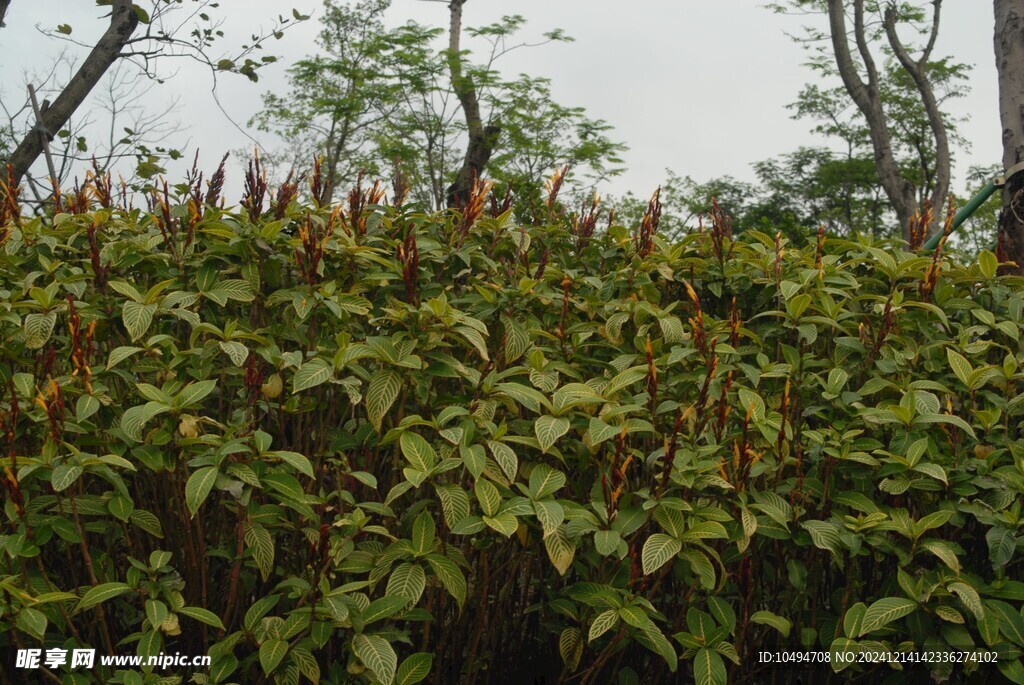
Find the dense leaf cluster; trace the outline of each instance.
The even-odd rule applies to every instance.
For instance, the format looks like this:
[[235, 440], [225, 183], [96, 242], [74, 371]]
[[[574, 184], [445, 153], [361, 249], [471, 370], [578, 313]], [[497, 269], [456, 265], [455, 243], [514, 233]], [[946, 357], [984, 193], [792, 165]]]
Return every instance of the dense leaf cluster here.
[[[1021, 443], [1024, 293], [1020, 280], [998, 276], [992, 253], [966, 265], [881, 244], [824, 238], [803, 249], [754, 230], [733, 241], [726, 216], [670, 245], [657, 234], [657, 200], [635, 229], [563, 212], [552, 191], [538, 225], [516, 225], [499, 205], [491, 216], [478, 195], [463, 212], [424, 214], [354, 192], [346, 208], [298, 204], [292, 187], [264, 212], [262, 190], [233, 212], [195, 190], [152, 197], [149, 211], [119, 207], [109, 193], [96, 192], [48, 219], [9, 213], [0, 231], [0, 443], [5, 497], [0, 546], [0, 649], [91, 646], [103, 653], [210, 653], [212, 667], [178, 674], [196, 683], [493, 683], [516, 682], [628, 683], [793, 681], [801, 668], [817, 683], [859, 672], [891, 682], [974, 673], [1024, 682], [1021, 558], [1024, 447]], [[963, 658], [916, 664], [761, 665], [758, 650], [998, 652], [998, 665]], [[72, 670], [51, 667], [52, 682], [171, 683], [160, 668]]]

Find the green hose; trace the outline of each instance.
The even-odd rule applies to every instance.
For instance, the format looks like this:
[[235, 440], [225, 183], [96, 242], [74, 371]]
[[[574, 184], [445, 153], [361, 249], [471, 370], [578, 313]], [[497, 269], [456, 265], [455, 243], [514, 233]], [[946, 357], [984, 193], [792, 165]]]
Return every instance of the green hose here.
[[[956, 230], [981, 206], [991, 197], [1002, 184], [997, 182], [997, 180], [991, 180], [965, 205], [956, 214], [952, 222], [952, 230]], [[934, 250], [938, 245], [942, 235], [941, 232], [933, 235], [924, 243], [923, 249], [928, 250]]]

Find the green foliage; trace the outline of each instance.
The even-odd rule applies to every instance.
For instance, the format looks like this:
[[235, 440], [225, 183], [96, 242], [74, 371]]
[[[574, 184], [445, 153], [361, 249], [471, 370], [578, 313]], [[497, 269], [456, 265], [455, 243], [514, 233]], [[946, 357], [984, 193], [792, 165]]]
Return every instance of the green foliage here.
[[[725, 176], [699, 183], [690, 177], [681, 178], [668, 169], [661, 193], [666, 209], [662, 224], [664, 235], [678, 238], [697, 229], [701, 223], [708, 223], [714, 211], [714, 202], [733, 216], [732, 231], [737, 234], [752, 230], [773, 234], [779, 231], [798, 246], [812, 239], [822, 224], [830, 234], [853, 238], [861, 232], [878, 238], [890, 230], [888, 220], [889, 209], [873, 162], [869, 157], [847, 158], [821, 147], [801, 147], [795, 151], [753, 163], [756, 182], [748, 182]], [[631, 195], [627, 195], [617, 202], [617, 210], [624, 221], [639, 221], [647, 204]]]
[[[1019, 279], [994, 276], [991, 253], [967, 263], [916, 255], [867, 238], [800, 247], [751, 228], [734, 242], [719, 225], [672, 242], [618, 224], [583, 239], [554, 208], [546, 225], [518, 226], [509, 215], [421, 214], [368, 204], [358, 216], [294, 202], [266, 213], [249, 199], [243, 212], [205, 207], [193, 190], [154, 213], [108, 206], [0, 227], [0, 436], [5, 494], [0, 553], [0, 648], [93, 646], [101, 652], [211, 654], [213, 665], [190, 676], [200, 683], [499, 683], [574, 675], [579, 682], [752, 682], [758, 649], [996, 651], [1001, 674], [1020, 682], [1024, 587], [1020, 575], [1024, 449], [1020, 442], [1024, 287]], [[832, 664], [836, 683], [856, 673], [895, 683], [919, 671], [939, 677], [988, 677], [998, 667], [977, 661], [936, 661], [925, 664]], [[76, 682], [166, 682], [167, 671], [76, 671]], [[814, 682], [825, 682], [830, 670], [806, 664]]]
[[[325, 196], [354, 183], [363, 170], [374, 176], [391, 171], [395, 160], [401, 163], [412, 201], [426, 209], [447, 206], [446, 190], [461, 166], [465, 144], [465, 121], [452, 83], [443, 29], [410, 22], [390, 28], [383, 21], [391, 0], [363, 0], [348, 4], [325, 0], [317, 55], [298, 62], [288, 70], [290, 89], [287, 94], [265, 93], [262, 110], [249, 122], [284, 139], [283, 166], [300, 164], [314, 156], [323, 155], [325, 177], [332, 182]], [[470, 62], [468, 51], [461, 60], [478, 93], [484, 123], [498, 132], [487, 175], [515, 196], [517, 214], [528, 214], [543, 176], [556, 166], [570, 164], [576, 177], [594, 184], [622, 171], [620, 155], [625, 146], [608, 138], [611, 126], [604, 121], [590, 119], [582, 108], [564, 106], [553, 99], [549, 80], [524, 74], [509, 79], [496, 68], [503, 54], [525, 45], [518, 35], [526, 22], [521, 15], [510, 15], [492, 25], [466, 29], [466, 33], [487, 47], [481, 63]], [[571, 41], [558, 30], [544, 35], [545, 41]]]

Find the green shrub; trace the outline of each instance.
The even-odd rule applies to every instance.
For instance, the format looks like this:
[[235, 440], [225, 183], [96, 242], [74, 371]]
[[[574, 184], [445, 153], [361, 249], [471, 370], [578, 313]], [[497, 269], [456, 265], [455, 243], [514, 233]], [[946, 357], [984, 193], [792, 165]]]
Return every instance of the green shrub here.
[[[238, 211], [220, 209], [198, 182], [153, 195], [149, 210], [119, 208], [96, 178], [87, 195], [67, 197], [53, 218], [25, 218], [9, 208], [0, 239], [0, 438], [6, 498], [0, 548], [0, 647], [9, 668], [16, 647], [94, 647], [102, 654], [211, 654], [212, 667], [178, 674], [196, 683], [570, 683], [793, 682], [801, 669], [813, 683], [863, 673], [892, 681], [970, 674], [1024, 682], [1021, 541], [1024, 444], [1020, 441], [1023, 295], [1022, 280], [997, 276], [992, 253], [966, 265], [881, 244], [827, 239], [802, 249], [755, 231], [733, 241], [726, 217], [670, 246], [658, 238], [656, 201], [638, 228], [595, 230], [596, 212], [567, 216], [551, 198], [545, 225], [515, 226], [508, 213], [485, 217], [482, 191], [464, 212], [427, 215], [383, 204], [381, 188], [355, 192], [343, 209], [301, 204], [289, 185], [266, 212], [258, 177], [250, 175], [250, 192]], [[761, 650], [998, 651], [999, 664], [942, 660], [921, 664], [779, 665], [758, 663]], [[53, 682], [169, 683], [166, 669], [57, 669]]]

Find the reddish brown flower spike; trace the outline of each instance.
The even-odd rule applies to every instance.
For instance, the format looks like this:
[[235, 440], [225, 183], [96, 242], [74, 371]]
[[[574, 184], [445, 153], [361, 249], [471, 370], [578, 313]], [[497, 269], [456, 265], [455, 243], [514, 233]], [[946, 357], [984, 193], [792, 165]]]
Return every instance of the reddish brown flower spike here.
[[[11, 222], [20, 227], [21, 208], [19, 198], [22, 187], [15, 182], [13, 166], [9, 162], [6, 166], [6, 179], [0, 178], [0, 227]], [[0, 242], [6, 235], [6, 229], [0, 235]]]
[[556, 169], [550, 178], [545, 183], [545, 188], [547, 192], [547, 197], [545, 203], [546, 208], [548, 209], [549, 215], [554, 212], [557, 197], [567, 174], [569, 168], [569, 164], [565, 164], [560, 169]]
[[585, 248], [596, 230], [597, 214], [601, 201], [600, 196], [595, 192], [589, 204], [585, 200], [581, 207], [580, 212], [572, 216], [572, 229], [573, 233], [576, 237], [576, 244], [577, 250], [581, 250]]
[[263, 212], [263, 206], [268, 187], [266, 170], [261, 165], [258, 150], [255, 150], [254, 158], [249, 161], [244, 183], [244, 190], [241, 205], [246, 208], [251, 221], [256, 221]]
[[366, 234], [369, 215], [366, 210], [371, 205], [378, 205], [383, 203], [385, 195], [385, 190], [379, 179], [374, 182], [373, 186], [365, 190], [362, 187], [362, 182], [365, 172], [361, 169], [357, 176], [356, 186], [350, 192], [347, 199], [348, 211], [347, 215], [341, 215], [342, 228], [350, 235], [361, 237]]
[[493, 186], [493, 182], [488, 180], [482, 182], [474, 176], [473, 185], [465, 206], [461, 208], [462, 219], [457, 232], [456, 244], [460, 247], [472, 228], [483, 214], [487, 197]]
[[646, 257], [653, 249], [653, 238], [659, 225], [662, 212], [662, 206], [660, 200], [660, 185], [655, 191], [652, 196], [642, 219], [640, 227], [635, 239], [637, 253], [642, 257]]
[[293, 181], [295, 173], [293, 168], [289, 173], [285, 181], [279, 186], [274, 205], [275, 219], [278, 220], [284, 218], [288, 207], [298, 194], [298, 188], [303, 179], [301, 175]]

